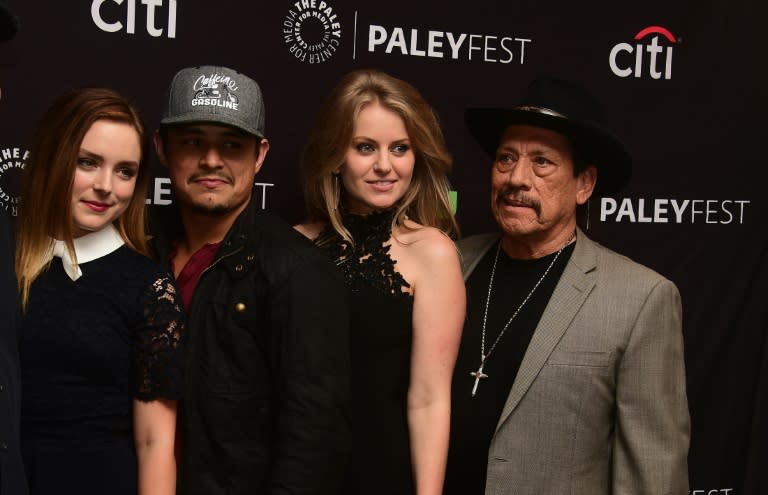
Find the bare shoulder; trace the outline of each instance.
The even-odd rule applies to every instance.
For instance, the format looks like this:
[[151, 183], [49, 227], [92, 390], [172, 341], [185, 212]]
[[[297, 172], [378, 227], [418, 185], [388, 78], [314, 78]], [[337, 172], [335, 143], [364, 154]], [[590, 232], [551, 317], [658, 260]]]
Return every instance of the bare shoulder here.
[[312, 223], [304, 223], [298, 224], [293, 226], [293, 228], [306, 237], [311, 240], [316, 239], [325, 227], [327, 225], [323, 222], [314, 222]]
[[403, 250], [409, 252], [409, 255], [417, 259], [422, 263], [440, 263], [451, 262], [458, 259], [458, 252], [455, 243], [443, 232], [436, 228], [423, 226], [415, 222], [408, 220], [404, 227], [399, 227], [395, 233], [394, 238], [395, 243]]
[[421, 301], [430, 300], [431, 295], [462, 292], [464, 286], [461, 274], [460, 258], [454, 242], [439, 229], [423, 226], [410, 222], [403, 227], [399, 227], [394, 234], [390, 252], [397, 261], [397, 268], [411, 285], [414, 296]]

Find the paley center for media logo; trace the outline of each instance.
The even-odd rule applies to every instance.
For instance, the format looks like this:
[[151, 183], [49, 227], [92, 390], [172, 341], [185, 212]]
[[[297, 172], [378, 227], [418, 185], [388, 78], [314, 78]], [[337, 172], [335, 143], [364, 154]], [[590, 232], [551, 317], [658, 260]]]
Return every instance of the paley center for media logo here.
[[609, 56], [609, 64], [612, 71], [615, 75], [624, 78], [632, 76], [636, 78], [649, 77], [656, 80], [661, 79], [668, 80], [672, 78], [673, 56], [675, 46], [679, 40], [667, 29], [660, 26], [649, 26], [639, 31], [634, 37], [634, 43], [622, 42], [615, 45], [611, 50]]
[[338, 15], [334, 9], [328, 2], [320, 0], [299, 0], [294, 3], [283, 20], [283, 39], [290, 53], [299, 61], [312, 64], [317, 64], [329, 60], [339, 48], [341, 39], [341, 23]]
[[12, 215], [17, 217], [20, 196], [21, 180], [26, 161], [29, 155], [29, 151], [25, 149], [17, 147], [5, 147], [0, 149], [0, 209], [4, 209]]
[[[508, 33], [474, 34], [421, 27], [385, 25], [376, 21], [365, 23], [360, 20], [359, 11], [354, 11], [352, 59], [356, 59], [359, 45], [371, 53], [388, 55], [508, 64], [512, 63], [525, 64], [526, 51], [533, 40], [528, 37], [514, 36]], [[316, 64], [329, 60], [339, 50], [342, 34], [340, 15], [329, 2], [322, 0], [298, 0], [292, 4], [282, 23], [282, 34], [284, 42], [295, 59], [305, 63]]]

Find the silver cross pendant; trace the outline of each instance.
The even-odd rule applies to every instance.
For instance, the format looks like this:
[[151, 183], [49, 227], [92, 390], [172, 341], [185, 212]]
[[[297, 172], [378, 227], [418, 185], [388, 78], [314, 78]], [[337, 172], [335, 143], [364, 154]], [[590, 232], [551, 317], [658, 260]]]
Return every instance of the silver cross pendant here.
[[470, 372], [470, 375], [475, 378], [474, 384], [472, 390], [472, 396], [473, 398], [476, 394], [478, 386], [480, 380], [489, 377], [483, 371], [485, 356], [483, 356], [479, 367], [477, 371]]

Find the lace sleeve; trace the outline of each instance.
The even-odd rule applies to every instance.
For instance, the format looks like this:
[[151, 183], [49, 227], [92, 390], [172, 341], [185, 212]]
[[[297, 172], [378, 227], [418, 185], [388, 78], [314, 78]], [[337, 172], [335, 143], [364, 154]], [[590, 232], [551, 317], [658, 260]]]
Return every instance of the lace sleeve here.
[[182, 398], [184, 385], [183, 380], [184, 369], [182, 352], [183, 316], [178, 292], [170, 276], [166, 275], [155, 280], [144, 293], [142, 300], [143, 316], [140, 328], [136, 331], [134, 339], [134, 381], [133, 388], [135, 398], [145, 401], [161, 398], [177, 400]]

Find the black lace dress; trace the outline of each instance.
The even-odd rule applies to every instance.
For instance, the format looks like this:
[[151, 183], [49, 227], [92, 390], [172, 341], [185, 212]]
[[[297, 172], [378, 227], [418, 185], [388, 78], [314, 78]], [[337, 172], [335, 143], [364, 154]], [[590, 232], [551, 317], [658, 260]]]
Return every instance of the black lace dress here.
[[80, 265], [84, 276], [73, 282], [66, 274], [59, 258], [54, 258], [49, 269], [32, 286], [28, 308], [23, 318], [20, 345], [22, 369], [22, 450], [31, 495], [137, 494], [137, 464], [132, 431], [132, 403], [134, 398], [145, 401], [157, 398], [180, 399], [182, 392], [183, 367], [180, 342], [182, 329], [180, 301], [170, 277], [160, 265], [123, 246], [105, 256]]
[[409, 285], [394, 268], [394, 263], [389, 254], [389, 245], [385, 245], [391, 234], [392, 211], [386, 211], [363, 216], [344, 214], [344, 224], [355, 240], [354, 248], [328, 227], [315, 242], [328, 253], [344, 273], [346, 283], [351, 292], [352, 321], [351, 326], [352, 395], [351, 400], [351, 415], [353, 442], [351, 463], [343, 493], [347, 495], [406, 495], [414, 493], [407, 415], [407, 394], [409, 381], [412, 332], [412, 297], [408, 291]]

